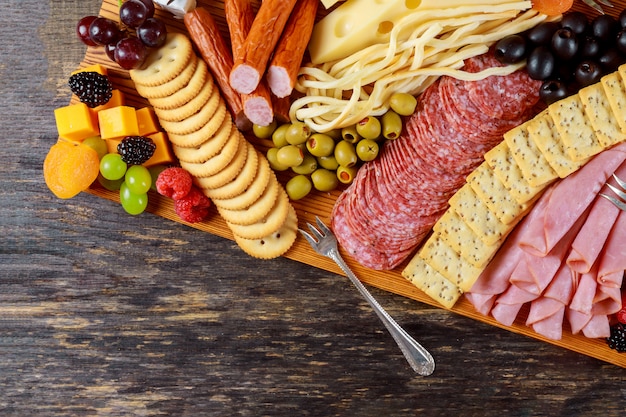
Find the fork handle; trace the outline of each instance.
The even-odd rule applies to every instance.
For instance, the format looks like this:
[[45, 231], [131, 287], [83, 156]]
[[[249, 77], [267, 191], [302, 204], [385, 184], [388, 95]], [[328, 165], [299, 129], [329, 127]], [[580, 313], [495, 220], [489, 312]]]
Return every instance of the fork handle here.
[[337, 250], [333, 250], [329, 255], [346, 274], [362, 295], [368, 302], [396, 342], [413, 370], [417, 373], [424, 376], [430, 375], [433, 373], [435, 366], [434, 360], [430, 353], [411, 336], [396, 322], [378, 302], [356, 276], [342, 258]]

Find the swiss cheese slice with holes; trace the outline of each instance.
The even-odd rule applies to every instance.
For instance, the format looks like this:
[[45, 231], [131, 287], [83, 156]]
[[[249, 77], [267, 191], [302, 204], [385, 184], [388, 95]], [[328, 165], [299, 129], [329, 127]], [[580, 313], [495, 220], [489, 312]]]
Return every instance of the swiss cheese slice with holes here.
[[487, 162], [482, 162], [473, 172], [469, 174], [466, 180], [470, 185], [476, 194], [498, 218], [502, 223], [507, 224], [513, 223], [517, 219], [527, 210], [529, 203], [520, 203], [516, 200], [491, 168]]
[[554, 121], [546, 110], [538, 115], [528, 123], [527, 127], [530, 137], [552, 168], [560, 178], [564, 178], [577, 170], [589, 160], [587, 159], [577, 161], [573, 161], [566, 152], [563, 144], [558, 133], [555, 128]]
[[426, 241], [418, 253], [421, 258], [429, 265], [457, 287], [463, 292], [469, 291], [483, 269], [474, 266], [461, 257], [461, 255], [445, 242], [438, 233], [434, 233]]
[[610, 147], [626, 139], [626, 133], [622, 132], [621, 128], [613, 114], [609, 100], [601, 83], [596, 83], [581, 89], [578, 94], [581, 98], [585, 115], [587, 116], [596, 134], [601, 145], [605, 148]]
[[603, 88], [612, 111], [613, 117], [620, 127], [622, 132], [626, 133], [626, 83], [625, 79], [626, 75], [626, 64], [621, 66], [620, 66], [618, 71], [609, 74], [602, 77], [600, 82]]
[[483, 241], [486, 245], [493, 245], [506, 236], [512, 227], [500, 221], [496, 215], [490, 210], [485, 203], [480, 200], [469, 184], [466, 184], [453, 195], [449, 201], [450, 209], [454, 210]]
[[557, 130], [564, 145], [564, 148], [569, 156], [575, 161], [579, 161], [584, 160], [602, 151], [603, 148], [589, 120], [584, 113], [583, 106], [580, 96], [576, 94], [551, 104], [548, 108], [549, 113], [553, 119]]
[[445, 307], [449, 309], [453, 307], [463, 293], [455, 284], [451, 282], [424, 261], [420, 256], [416, 254], [405, 267], [402, 272], [402, 276], [433, 299], [440, 303]]
[[536, 187], [550, 182], [558, 177], [557, 173], [554, 171], [530, 136], [527, 126], [529, 121], [506, 132], [503, 137], [508, 146], [513, 157], [520, 169], [524, 177], [530, 186]]
[[535, 196], [545, 188], [545, 185], [534, 187], [529, 184], [524, 177], [511, 152], [507, 144], [503, 141], [485, 154], [485, 160], [494, 172], [497, 177], [511, 194], [516, 201], [521, 204], [527, 203], [532, 200]]
[[441, 238], [465, 260], [475, 267], [480, 268], [484, 268], [500, 246], [500, 242], [494, 245], [487, 245], [483, 241], [458, 215], [454, 210], [447, 210], [434, 226], [433, 231], [441, 236]]

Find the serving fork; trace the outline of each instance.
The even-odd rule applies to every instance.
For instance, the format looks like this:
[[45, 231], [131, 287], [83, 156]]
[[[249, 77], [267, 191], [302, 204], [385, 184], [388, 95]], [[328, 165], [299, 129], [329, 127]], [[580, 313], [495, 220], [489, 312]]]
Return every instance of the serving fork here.
[[619, 187], [617, 187], [607, 182], [606, 186], [616, 194], [619, 198], [619, 199], [607, 194], [602, 193], [598, 194], [610, 201], [621, 210], [626, 211], [626, 181], [622, 180], [613, 173], [613, 178]]
[[597, 0], [597, 2], [594, 0], [583, 0], [583, 2], [597, 11], [602, 14], [606, 14], [605, 13], [601, 5], [603, 5], [609, 7], [614, 7], [614, 5], [608, 0]]
[[317, 227], [307, 222], [310, 233], [300, 229], [299, 230], [316, 252], [333, 260], [344, 272], [370, 305], [383, 323], [398, 345], [412, 369], [420, 375], [427, 376], [433, 373], [435, 366], [434, 360], [430, 353], [407, 333], [386, 311], [371, 294], [356, 276], [345, 262], [339, 253], [336, 238], [332, 231], [316, 216], [316, 221]]

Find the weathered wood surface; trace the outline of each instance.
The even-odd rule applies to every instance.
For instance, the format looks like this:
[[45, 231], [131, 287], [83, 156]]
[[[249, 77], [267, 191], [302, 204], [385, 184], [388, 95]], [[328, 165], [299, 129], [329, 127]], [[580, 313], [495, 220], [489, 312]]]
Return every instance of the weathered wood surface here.
[[625, 369], [372, 288], [373, 293], [395, 318], [433, 353], [438, 367], [431, 377], [414, 376], [395, 344], [347, 279], [284, 258], [264, 263], [247, 257], [231, 242], [148, 213], [134, 218], [123, 213], [117, 204], [85, 193], [67, 202], [56, 199], [45, 187], [40, 169], [44, 155], [57, 136], [52, 111], [70, 100], [66, 80], [86, 52], [74, 36], [74, 25], [81, 16], [98, 12], [100, 1], [25, 1], [5, 3], [0, 18], [0, 96], [4, 104], [0, 124], [4, 145], [0, 149], [0, 416], [128, 416], [132, 415], [215, 416], [359, 416], [466, 415], [559, 416], [620, 415], [626, 407]]

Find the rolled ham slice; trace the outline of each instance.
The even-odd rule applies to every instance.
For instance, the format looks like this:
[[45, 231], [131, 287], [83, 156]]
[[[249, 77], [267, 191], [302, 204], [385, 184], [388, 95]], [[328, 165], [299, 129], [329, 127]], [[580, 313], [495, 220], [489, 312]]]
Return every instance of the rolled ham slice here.
[[619, 288], [622, 286], [622, 280], [623, 274], [626, 269], [626, 213], [621, 211], [612, 229], [608, 238], [599, 262], [597, 279], [600, 284], [612, 287]]

